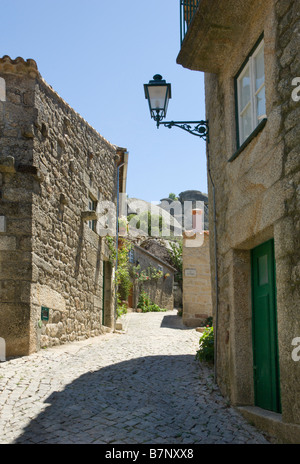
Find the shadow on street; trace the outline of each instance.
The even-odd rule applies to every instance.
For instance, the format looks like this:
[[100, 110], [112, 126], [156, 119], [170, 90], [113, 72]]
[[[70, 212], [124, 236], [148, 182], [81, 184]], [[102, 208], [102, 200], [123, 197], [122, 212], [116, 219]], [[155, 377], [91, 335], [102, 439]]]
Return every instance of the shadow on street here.
[[183, 324], [182, 319], [180, 316], [176, 315], [167, 315], [165, 316], [164, 316], [161, 323], [161, 327], [163, 328], [167, 328], [185, 330], [195, 330], [195, 326], [194, 328], [188, 327]]
[[[179, 356], [152, 356], [139, 358], [111, 365], [94, 372], [86, 373], [67, 386], [60, 392], [54, 392], [44, 401], [50, 405], [32, 421], [14, 443], [127, 443], [140, 443], [144, 440], [153, 440], [161, 435], [163, 441], [165, 436], [174, 441], [186, 430], [190, 429], [191, 425], [185, 422], [189, 417], [190, 413], [188, 405], [188, 401], [198, 389], [199, 369], [194, 356], [187, 355]], [[195, 402], [193, 412], [196, 417], [200, 413]]]

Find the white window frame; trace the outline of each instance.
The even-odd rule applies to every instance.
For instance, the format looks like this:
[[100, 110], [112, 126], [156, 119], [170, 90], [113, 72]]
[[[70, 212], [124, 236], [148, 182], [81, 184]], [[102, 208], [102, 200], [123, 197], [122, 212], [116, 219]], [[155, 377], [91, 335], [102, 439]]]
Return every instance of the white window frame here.
[[[95, 201], [90, 195], [88, 203], [88, 207], [89, 211], [96, 211], [97, 203], [96, 199]], [[89, 220], [88, 223], [89, 228], [95, 232], [96, 230], [96, 220]]]
[[[239, 145], [241, 146], [247, 139], [259, 124], [263, 120], [267, 117], [265, 113], [257, 117], [257, 96], [265, 86], [265, 80], [257, 90], [255, 90], [255, 59], [256, 57], [264, 46], [264, 41], [263, 38], [250, 56], [248, 60], [240, 72], [236, 80], [237, 84], [237, 99], [238, 123]], [[248, 69], [249, 69], [250, 85], [250, 100], [243, 109], [241, 107], [242, 98], [241, 91], [241, 81]], [[249, 107], [251, 104], [251, 123], [252, 125], [250, 134], [244, 136], [243, 132], [242, 115]]]

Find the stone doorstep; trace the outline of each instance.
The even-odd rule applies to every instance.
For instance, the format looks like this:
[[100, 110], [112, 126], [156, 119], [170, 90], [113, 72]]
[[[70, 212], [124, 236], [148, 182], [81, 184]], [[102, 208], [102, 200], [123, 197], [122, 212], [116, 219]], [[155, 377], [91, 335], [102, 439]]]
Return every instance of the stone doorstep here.
[[126, 315], [122, 315], [120, 318], [119, 317], [115, 323], [115, 330], [118, 331], [126, 331], [128, 326], [128, 318], [127, 320]]
[[300, 425], [283, 422], [281, 414], [270, 411], [254, 406], [240, 406], [235, 408], [243, 415], [243, 417], [247, 420], [255, 425], [259, 429], [273, 438], [280, 443], [282, 442], [285, 444], [300, 444]]
[[[125, 315], [123, 315], [119, 318], [117, 320], [115, 324], [115, 330], [120, 331], [127, 331], [128, 323], [128, 318], [126, 317], [126, 313]], [[139, 312], [142, 312], [135, 309], [128, 307], [127, 310], [127, 314]]]
[[103, 333], [107, 334], [105, 333], [112, 333], [113, 331], [113, 329], [109, 327], [102, 325], [101, 328], [103, 332]]

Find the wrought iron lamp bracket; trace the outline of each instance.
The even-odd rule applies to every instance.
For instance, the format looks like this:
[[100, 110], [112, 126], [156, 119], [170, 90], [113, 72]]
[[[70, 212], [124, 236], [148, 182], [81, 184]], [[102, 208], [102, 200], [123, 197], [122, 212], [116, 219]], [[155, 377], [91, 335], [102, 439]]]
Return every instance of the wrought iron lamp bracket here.
[[200, 120], [202, 121], [168, 121], [162, 122], [163, 117], [157, 114], [154, 118], [156, 122], [157, 128], [161, 125], [170, 129], [175, 126], [180, 128], [188, 132], [193, 135], [198, 136], [203, 139], [209, 141], [209, 126], [208, 121]]

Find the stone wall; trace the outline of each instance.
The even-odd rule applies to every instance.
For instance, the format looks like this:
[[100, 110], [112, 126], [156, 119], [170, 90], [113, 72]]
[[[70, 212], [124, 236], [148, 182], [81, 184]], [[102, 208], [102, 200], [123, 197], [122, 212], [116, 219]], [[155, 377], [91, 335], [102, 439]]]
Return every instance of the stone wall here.
[[282, 215], [274, 225], [277, 283], [278, 323], [281, 362], [280, 360], [280, 368], [283, 410], [283, 419], [287, 422], [300, 424], [300, 366], [291, 357], [292, 344], [293, 339], [300, 336], [300, 319], [299, 315], [300, 301], [300, 164], [300, 102], [294, 100], [291, 96], [291, 81], [296, 77], [300, 77], [300, 62], [299, 58], [300, 40], [299, 28], [300, 14], [300, 5], [298, 1], [275, 1], [275, 10], [277, 27], [276, 34], [277, 84], [278, 92], [275, 102], [278, 106], [281, 113], [280, 142], [282, 149], [282, 163], [281, 180], [279, 194], [281, 198], [282, 210]]
[[28, 132], [36, 116], [36, 112], [33, 106], [33, 99], [35, 78], [38, 74], [35, 64], [18, 59], [14, 64], [7, 56], [0, 60], [0, 74], [5, 83], [5, 91], [0, 102], [0, 215], [1, 219], [0, 234], [0, 325], [1, 337], [5, 339], [7, 354], [12, 355], [29, 352], [34, 349], [30, 341], [31, 320], [30, 311], [30, 288], [33, 271], [32, 264], [32, 201], [37, 187], [36, 172], [33, 166], [33, 141]]
[[135, 263], [140, 265], [140, 269], [147, 271], [149, 267], [154, 268], [163, 272], [163, 276], [158, 279], [152, 279], [148, 281], [144, 281], [134, 288], [134, 299], [133, 297], [134, 306], [136, 307], [138, 302], [138, 298], [141, 290], [144, 290], [149, 296], [152, 302], [165, 309], [172, 310], [174, 309], [174, 296], [173, 292], [174, 276], [175, 269], [166, 263], [158, 259], [142, 248], [138, 246], [134, 246], [134, 251]]
[[[298, 2], [264, 2], [263, 7], [257, 9], [243, 30], [245, 39], [235, 49], [219, 74], [206, 74], [206, 102], [211, 136], [208, 150], [212, 176], [216, 189], [218, 287], [219, 295], [217, 308], [215, 286], [212, 282], [214, 307], [218, 309], [218, 362], [217, 367], [219, 383], [224, 394], [229, 396], [234, 404], [254, 404], [253, 382], [253, 361], [251, 331], [251, 249], [274, 237], [275, 246], [278, 329], [282, 407], [282, 417], [285, 422], [300, 424], [299, 367], [291, 358], [293, 338], [299, 336], [300, 331], [299, 308], [300, 304], [299, 267], [299, 182], [300, 178], [299, 149], [299, 103], [292, 101], [292, 79], [300, 73], [298, 50], [300, 44], [298, 31], [300, 10]], [[232, 162], [227, 162], [236, 150], [235, 117], [235, 102], [233, 80], [250, 49], [264, 31], [267, 120], [266, 126]], [[214, 235], [212, 230], [211, 242], [212, 276], [215, 277], [214, 256]], [[214, 224], [213, 207], [210, 207], [210, 223]], [[212, 198], [212, 187], [210, 183], [209, 198]]]
[[183, 242], [183, 254], [182, 258], [183, 266], [183, 313], [182, 311], [183, 322], [186, 326], [193, 327], [198, 327], [205, 322], [207, 318], [212, 316], [211, 284], [209, 246], [209, 236], [207, 232], [204, 235], [203, 246], [191, 247], [186, 246], [186, 240], [192, 241], [192, 239], [185, 238]]
[[[300, 336], [299, 308], [300, 304], [299, 254], [300, 218], [299, 186], [300, 176], [299, 148], [300, 144], [299, 115], [299, 99], [291, 98], [295, 87], [292, 80], [300, 76], [299, 48], [300, 44], [299, 24], [300, 16], [300, 6], [297, 0], [254, 1], [244, 0], [215, 5], [207, 0], [203, 0], [184, 42], [178, 60], [185, 66], [205, 72], [206, 116], [209, 121], [210, 141], [206, 148], [210, 168], [209, 185], [210, 245], [214, 322], [217, 333], [217, 380], [223, 393], [236, 405], [254, 405], [251, 279], [251, 250], [270, 239], [274, 239], [276, 268], [277, 306], [277, 328], [278, 334], [282, 415], [278, 421], [281, 437], [285, 442], [300, 440], [300, 399], [299, 388], [300, 378], [299, 363], [292, 359], [293, 339]], [[264, 54], [267, 122], [263, 128], [237, 154], [235, 76], [263, 33], [265, 50]], [[284, 424], [292, 425], [292, 434]], [[265, 422], [270, 425], [269, 417], [265, 416]], [[215, 211], [213, 200], [215, 192]], [[217, 287], [214, 281], [217, 276]]]
[[[98, 335], [103, 331], [103, 260], [109, 258], [104, 239], [100, 237], [83, 216], [90, 208], [89, 200], [94, 201], [94, 207], [103, 200], [116, 202], [116, 174], [117, 148], [102, 137], [55, 92], [41, 77], [33, 60], [11, 60], [5, 56], [0, 62], [0, 75], [6, 81], [6, 101], [0, 101], [0, 173], [1, 191], [0, 214], [5, 220], [0, 233], [1, 266], [0, 283], [1, 308], [0, 315], [0, 336], [6, 340], [8, 356], [27, 354], [40, 348]], [[113, 301], [110, 301], [110, 308], [106, 316], [109, 325], [114, 324]], [[41, 320], [41, 306], [49, 308], [49, 320]]]

